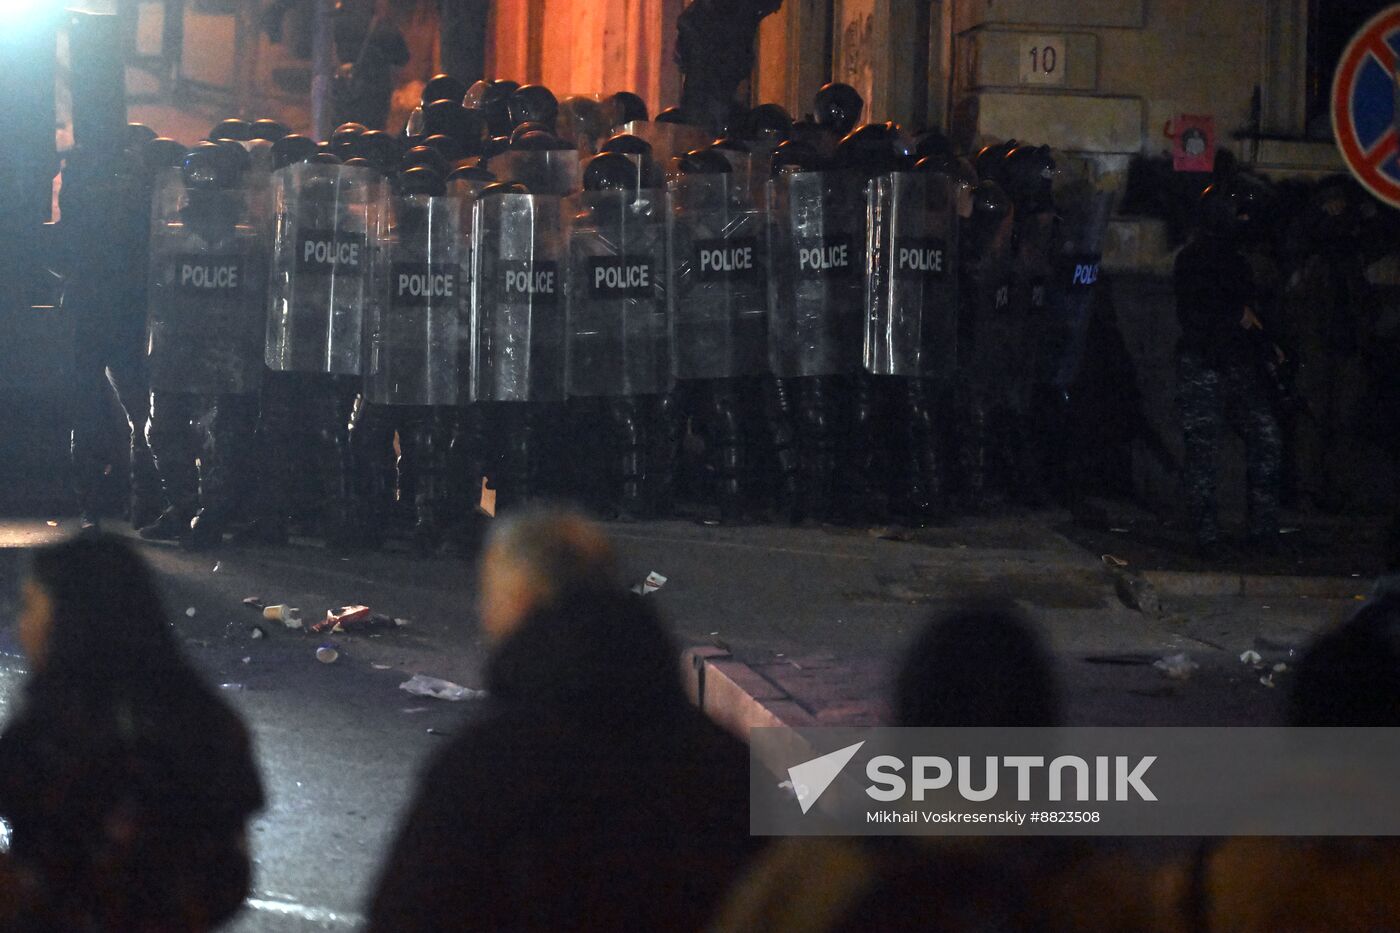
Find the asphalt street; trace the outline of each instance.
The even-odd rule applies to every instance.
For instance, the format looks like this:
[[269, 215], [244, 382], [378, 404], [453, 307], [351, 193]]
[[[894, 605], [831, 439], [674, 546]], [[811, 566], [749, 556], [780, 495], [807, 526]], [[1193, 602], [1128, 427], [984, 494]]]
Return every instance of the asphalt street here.
[[[630, 580], [655, 571], [668, 579], [652, 597], [676, 628], [681, 645], [715, 644], [757, 664], [807, 654], [888, 666], [932, 612], [972, 599], [1013, 600], [1041, 622], [1065, 681], [1070, 719], [1080, 724], [1260, 724], [1280, 721], [1285, 672], [1270, 687], [1237, 654], [1258, 646], [1285, 665], [1314, 630], [1353, 608], [1350, 600], [1199, 598], [1167, 601], [1159, 613], [1133, 612], [1117, 597], [1099, 556], [1054, 533], [1054, 521], [1009, 519], [909, 535], [881, 530], [721, 528], [685, 522], [610, 525]], [[233, 931], [352, 930], [418, 769], [472, 713], [472, 703], [414, 697], [398, 688], [413, 674], [424, 673], [477, 689], [486, 650], [475, 629], [473, 565], [463, 557], [420, 559], [394, 552], [339, 558], [308, 541], [285, 546], [191, 554], [173, 546], [141, 544], [165, 587], [168, 609], [189, 654], [244, 714], [255, 736], [271, 805], [254, 826], [255, 893]], [[25, 672], [13, 633], [13, 604], [25, 547], [71, 529], [36, 521], [0, 521], [0, 705], [8, 713]], [[342, 604], [361, 604], [409, 624], [323, 637], [268, 621], [242, 603], [246, 597], [299, 607], [307, 624]], [[1150, 665], [1153, 660], [1185, 651], [1199, 667], [1187, 679], [1171, 679]], [[333, 643], [340, 655], [331, 665], [317, 662], [316, 648]], [[889, 678], [876, 676], [868, 691], [884, 690]]]

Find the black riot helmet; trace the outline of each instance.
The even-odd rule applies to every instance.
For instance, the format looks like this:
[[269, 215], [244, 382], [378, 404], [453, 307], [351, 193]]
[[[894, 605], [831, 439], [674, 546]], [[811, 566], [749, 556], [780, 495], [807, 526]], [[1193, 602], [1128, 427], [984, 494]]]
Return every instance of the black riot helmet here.
[[703, 148], [690, 151], [677, 159], [677, 170], [684, 175], [699, 175], [732, 173], [733, 169], [729, 160], [720, 152], [712, 148]]
[[424, 133], [429, 136], [436, 135], [445, 135], [455, 140], [464, 154], [478, 154], [485, 129], [485, 119], [481, 113], [466, 108], [457, 102], [441, 99], [427, 104], [424, 109]]
[[253, 165], [251, 155], [241, 142], [229, 139], [221, 138], [213, 141], [217, 145], [223, 147], [229, 159], [235, 166], [240, 177], [252, 169]]
[[495, 174], [480, 164], [474, 164], [464, 161], [454, 167], [448, 177], [448, 181], [464, 181], [483, 185], [497, 181]]
[[741, 123], [740, 133], [744, 139], [757, 142], [768, 142], [775, 145], [790, 140], [793, 132], [793, 122], [791, 117], [783, 107], [773, 103], [766, 103], [753, 108], [745, 116]]
[[787, 141], [778, 146], [772, 154], [771, 169], [773, 176], [787, 174], [817, 171], [822, 167], [822, 159], [816, 149], [808, 143], [795, 141]]
[[355, 149], [360, 156], [368, 161], [379, 171], [386, 174], [396, 169], [403, 153], [401, 145], [395, 137], [381, 130], [369, 130], [356, 141]]
[[1009, 140], [1004, 143], [987, 145], [980, 150], [973, 161], [978, 177], [985, 180], [995, 180], [1001, 183], [1003, 179], [1004, 166], [1003, 162], [1008, 152], [1017, 147], [1018, 143], [1014, 140]]
[[600, 147], [600, 153], [619, 153], [647, 157], [653, 156], [653, 147], [649, 142], [635, 135], [622, 133], [614, 135], [602, 143]]
[[498, 181], [487, 185], [481, 189], [479, 197], [484, 198], [499, 195], [522, 194], [529, 194], [528, 187], [518, 182], [510, 181], [502, 182]]
[[335, 165], [343, 164], [342, 159], [332, 152], [326, 151], [321, 152], [317, 152], [309, 161], [316, 164]]
[[1238, 234], [1241, 228], [1240, 205], [1237, 195], [1227, 184], [1217, 183], [1209, 186], [1202, 192], [1198, 205], [1198, 219], [1201, 231], [1208, 235], [1218, 237], [1232, 237]]
[[863, 112], [865, 103], [860, 94], [851, 86], [843, 83], [827, 83], [817, 93], [815, 99], [815, 114], [818, 124], [837, 136], [842, 137], [851, 132], [859, 122]]
[[440, 177], [446, 176], [449, 166], [449, 162], [438, 149], [426, 146], [415, 146], [407, 151], [400, 160], [400, 168], [405, 172], [412, 167], [419, 166], [430, 168]]
[[443, 174], [424, 165], [413, 165], [403, 170], [399, 176], [399, 192], [404, 195], [424, 195], [433, 197], [442, 196], [447, 192]]
[[973, 190], [972, 203], [972, 212], [970, 223], [971, 251], [978, 252], [983, 251], [995, 236], [1007, 217], [1011, 215], [1013, 210], [1011, 200], [997, 182], [988, 179], [978, 183]]
[[1234, 196], [1241, 225], [1246, 228], [1258, 228], [1267, 223], [1274, 206], [1274, 193], [1266, 181], [1252, 175], [1240, 172], [1231, 179], [1229, 184]]
[[731, 152], [745, 154], [751, 153], [751, 146], [745, 141], [732, 136], [722, 136], [712, 142], [710, 148], [716, 150], [723, 152]]
[[434, 134], [424, 139], [423, 145], [438, 150], [448, 163], [454, 163], [467, 155], [460, 144], [452, 137], [440, 134]]
[[486, 85], [481, 89], [481, 95], [477, 101], [476, 108], [486, 122], [487, 132], [493, 137], [509, 135], [513, 127], [510, 116], [509, 103], [514, 87], [512, 82], [497, 81]]
[[857, 171], [871, 177], [902, 170], [906, 158], [894, 147], [899, 136], [892, 124], [865, 124], [850, 132], [836, 145], [835, 162], [841, 168]]
[[679, 124], [684, 125], [686, 121], [683, 113], [679, 107], [671, 107], [663, 110], [656, 115], [654, 122], [661, 123]]
[[552, 134], [552, 130], [543, 124], [535, 122], [526, 122], [516, 127], [509, 135], [510, 145], [514, 148], [518, 140], [522, 137], [530, 133], [543, 133]]
[[421, 97], [421, 104], [425, 107], [438, 100], [446, 100], [461, 104], [464, 100], [468, 89], [466, 84], [456, 77], [445, 74], [438, 74], [429, 80], [424, 86]]
[[181, 165], [188, 150], [183, 144], [173, 139], [158, 137], [146, 142], [140, 149], [143, 168], [148, 172], [153, 173], [162, 169]]
[[192, 147], [181, 162], [181, 172], [186, 188], [197, 191], [227, 190], [238, 186], [242, 173], [240, 165], [227, 146], [205, 141]]
[[558, 150], [565, 147], [559, 138], [550, 133], [537, 130], [532, 130], [512, 138], [511, 149], [518, 151], [545, 151]]
[[340, 125], [333, 132], [328, 142], [330, 151], [338, 155], [351, 152], [356, 142], [368, 129], [360, 123], [348, 122]]
[[290, 131], [285, 125], [278, 121], [270, 118], [261, 118], [253, 121], [250, 126], [251, 138], [275, 142], [289, 135]]
[[353, 167], [374, 170], [375, 166], [366, 158], [359, 156], [355, 156], [345, 160], [343, 164], [347, 167]]
[[158, 138], [158, 134], [150, 127], [141, 123], [132, 122], [126, 125], [124, 140], [125, 147], [134, 150], [140, 150], [148, 141]]
[[583, 183], [584, 190], [593, 192], [614, 190], [635, 192], [639, 187], [639, 176], [638, 165], [624, 154], [613, 152], [606, 152], [593, 157], [588, 163], [584, 174]]
[[942, 131], [935, 128], [923, 132], [915, 139], [913, 153], [916, 158], [921, 159], [930, 157], [951, 158], [955, 156], [954, 149], [950, 141]]
[[508, 104], [509, 117], [513, 126], [529, 122], [540, 123], [551, 130], [555, 127], [559, 110], [558, 100], [549, 89], [541, 85], [527, 85], [519, 88], [510, 96]]
[[250, 124], [246, 121], [239, 119], [225, 119], [213, 127], [208, 135], [208, 140], [225, 139], [231, 139], [237, 141], [247, 141], [253, 138]]
[[296, 134], [291, 134], [273, 142], [273, 163], [275, 168], [279, 169], [297, 163], [309, 161], [319, 152], [317, 142], [307, 137]]
[[1000, 180], [1020, 212], [1032, 213], [1053, 210], [1053, 182], [1055, 162], [1048, 146], [1017, 146], [1005, 155], [1003, 160]]
[[621, 91], [613, 94], [605, 100], [605, 110], [609, 117], [611, 126], [616, 127], [633, 122], [644, 122], [649, 120], [649, 112], [646, 104], [640, 96], [628, 91]]

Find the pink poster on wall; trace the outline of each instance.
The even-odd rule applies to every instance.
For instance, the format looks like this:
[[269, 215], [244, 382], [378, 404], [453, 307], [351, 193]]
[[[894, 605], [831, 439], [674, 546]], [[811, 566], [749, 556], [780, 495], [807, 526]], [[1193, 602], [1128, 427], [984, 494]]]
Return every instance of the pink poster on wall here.
[[1173, 141], [1173, 167], [1175, 171], [1190, 172], [1209, 172], [1213, 170], [1215, 151], [1215, 132], [1213, 116], [1181, 114], [1176, 117], [1171, 134]]

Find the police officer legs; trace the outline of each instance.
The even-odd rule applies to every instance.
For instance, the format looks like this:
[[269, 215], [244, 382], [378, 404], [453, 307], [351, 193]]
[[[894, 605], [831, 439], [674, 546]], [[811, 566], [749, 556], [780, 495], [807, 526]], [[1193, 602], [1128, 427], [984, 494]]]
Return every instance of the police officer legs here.
[[1282, 436], [1264, 385], [1250, 363], [1241, 361], [1214, 366], [1198, 353], [1187, 351], [1180, 353], [1178, 366], [1179, 398], [1185, 446], [1182, 481], [1186, 503], [1198, 545], [1208, 551], [1218, 546], [1219, 536], [1216, 501], [1216, 458], [1224, 427], [1229, 424], [1242, 436], [1246, 444], [1248, 517], [1249, 537], [1264, 545], [1276, 539], [1282, 458]]

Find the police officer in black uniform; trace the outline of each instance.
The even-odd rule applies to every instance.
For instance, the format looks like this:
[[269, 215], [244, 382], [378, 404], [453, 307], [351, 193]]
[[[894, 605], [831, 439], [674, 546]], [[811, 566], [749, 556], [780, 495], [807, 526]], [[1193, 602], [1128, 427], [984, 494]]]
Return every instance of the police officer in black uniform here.
[[[145, 141], [138, 139], [135, 146], [113, 155], [77, 148], [69, 154], [64, 170], [60, 201], [60, 272], [64, 277], [63, 306], [73, 312], [77, 384], [74, 388], [72, 453], [73, 475], [84, 528], [97, 527], [99, 490], [106, 463], [100, 443], [109, 414], [112, 392], [123, 411], [130, 435], [129, 483], [131, 523], [138, 528], [156, 519], [163, 507], [159, 480], [146, 438], [147, 382], [142, 348], [146, 322], [146, 269], [149, 244], [150, 186], [160, 161], [147, 162]], [[150, 155], [158, 157], [165, 147], [156, 145]]]
[[1239, 243], [1243, 220], [1233, 191], [1215, 184], [1201, 194], [1199, 229], [1177, 257], [1174, 273], [1178, 318], [1182, 333], [1178, 347], [1178, 398], [1184, 434], [1183, 492], [1199, 551], [1206, 559], [1217, 556], [1221, 547], [1216, 505], [1217, 466], [1215, 460], [1223, 427], [1228, 423], [1245, 440], [1247, 463], [1248, 530], [1252, 547], [1272, 550], [1278, 544], [1278, 510], [1282, 449], [1281, 434], [1262, 369], [1268, 354], [1280, 354], [1267, 338], [1258, 311], [1258, 291]]
[[149, 303], [146, 348], [151, 390], [149, 439], [169, 505], [157, 520], [141, 530], [142, 538], [177, 539], [193, 547], [217, 545], [241, 497], [257, 414], [257, 394], [261, 380], [267, 273], [265, 237], [249, 222], [252, 211], [244, 181], [246, 152], [236, 146], [201, 142], [183, 159], [179, 189], [165, 188], [157, 192], [151, 247]]

